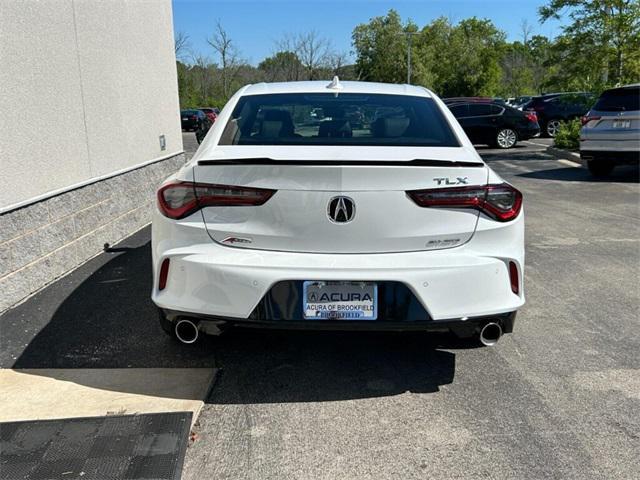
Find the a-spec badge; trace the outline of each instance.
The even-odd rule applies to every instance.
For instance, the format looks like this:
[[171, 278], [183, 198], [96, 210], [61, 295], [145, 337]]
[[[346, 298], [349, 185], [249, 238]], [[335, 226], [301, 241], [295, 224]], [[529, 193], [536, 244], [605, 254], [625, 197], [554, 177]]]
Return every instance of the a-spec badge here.
[[221, 241], [221, 243], [230, 244], [228, 245], [245, 244], [251, 244], [252, 242], [253, 241], [249, 238], [243, 237], [227, 237]]

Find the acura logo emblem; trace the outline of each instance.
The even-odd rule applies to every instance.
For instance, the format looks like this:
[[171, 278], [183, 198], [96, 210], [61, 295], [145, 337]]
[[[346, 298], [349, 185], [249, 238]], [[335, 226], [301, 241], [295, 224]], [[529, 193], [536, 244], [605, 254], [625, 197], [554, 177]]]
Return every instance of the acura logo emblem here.
[[331, 199], [328, 205], [327, 213], [330, 220], [335, 223], [346, 223], [352, 221], [355, 216], [355, 203], [351, 198], [344, 196], [339, 196]]

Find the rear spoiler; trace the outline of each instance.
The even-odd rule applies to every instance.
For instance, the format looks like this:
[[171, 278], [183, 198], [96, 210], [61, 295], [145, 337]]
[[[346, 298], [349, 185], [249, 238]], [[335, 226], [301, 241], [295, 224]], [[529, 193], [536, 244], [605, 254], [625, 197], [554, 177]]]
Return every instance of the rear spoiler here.
[[201, 166], [214, 165], [222, 166], [233, 165], [258, 166], [365, 166], [383, 166], [406, 167], [483, 167], [485, 163], [477, 162], [449, 161], [445, 160], [416, 159], [408, 161], [390, 161], [386, 160], [382, 161], [366, 160], [361, 161], [349, 160], [276, 160], [268, 158], [247, 158], [243, 159], [200, 160], [196, 163]]

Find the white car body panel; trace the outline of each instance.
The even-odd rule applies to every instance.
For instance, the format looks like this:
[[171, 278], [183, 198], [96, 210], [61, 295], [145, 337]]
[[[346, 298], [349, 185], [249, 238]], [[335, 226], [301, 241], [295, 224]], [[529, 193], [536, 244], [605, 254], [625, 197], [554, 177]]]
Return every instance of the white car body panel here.
[[248, 250], [220, 245], [211, 241], [201, 221], [185, 219], [177, 222], [169, 219], [156, 212], [153, 219], [153, 243], [155, 279], [162, 258], [172, 258], [168, 282], [172, 287], [159, 292], [155, 281], [152, 297], [155, 304], [161, 308], [224, 317], [247, 318], [271, 286], [282, 280], [335, 280], [400, 281], [407, 284], [434, 320], [444, 320], [469, 316], [483, 316], [518, 310], [525, 302], [521, 281], [520, 294], [516, 295], [510, 290], [507, 261], [515, 260], [521, 273], [524, 265], [524, 220], [522, 214], [505, 229], [482, 216], [473, 239], [464, 246], [434, 251], [400, 253], [339, 255]]
[[[221, 146], [217, 144], [239, 98], [244, 95], [302, 92], [327, 93], [327, 81], [256, 85], [242, 88], [227, 104], [191, 161], [169, 179], [278, 190], [265, 204], [255, 207], [208, 207], [178, 221], [165, 217], [156, 207], [152, 227], [154, 286], [151, 299], [161, 309], [214, 317], [247, 319], [272, 286], [281, 281], [304, 280], [398, 282], [406, 285], [434, 321], [486, 316], [515, 311], [524, 304], [522, 277], [524, 266], [524, 211], [513, 221], [498, 222], [473, 209], [421, 208], [406, 195], [407, 190], [447, 188], [461, 176], [466, 186], [499, 184], [504, 181], [484, 163], [449, 110], [434, 94], [420, 87], [343, 81], [341, 92], [378, 93], [433, 98], [459, 141], [460, 147], [306, 146]], [[332, 225], [327, 218], [327, 202], [336, 195], [351, 197], [358, 208], [352, 223]], [[164, 259], [171, 259], [166, 289], [158, 290], [159, 268]], [[228, 165], [232, 159], [271, 159], [274, 165]], [[304, 165], [304, 161], [363, 161], [366, 165]], [[511, 291], [509, 262], [516, 264], [519, 275], [518, 294]], [[453, 163], [419, 167], [399, 165], [418, 159]], [[222, 243], [227, 237], [241, 237], [251, 242], [232, 245]], [[296, 166], [276, 164], [291, 160], [299, 162]], [[397, 162], [399, 166], [374, 164], [378, 162]]]

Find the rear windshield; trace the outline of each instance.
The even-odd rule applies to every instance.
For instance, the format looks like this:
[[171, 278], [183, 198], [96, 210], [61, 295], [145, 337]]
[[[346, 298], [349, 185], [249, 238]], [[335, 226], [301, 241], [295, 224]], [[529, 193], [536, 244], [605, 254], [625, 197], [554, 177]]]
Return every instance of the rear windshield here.
[[640, 110], [640, 86], [638, 87], [631, 87], [611, 90], [603, 92], [594, 107], [594, 110], [599, 111], [636, 111]]
[[184, 110], [180, 113], [183, 115], [198, 115], [198, 111], [196, 110]]
[[376, 94], [348, 94], [321, 93], [317, 94], [273, 94], [244, 96], [238, 102], [221, 136], [220, 145], [349, 145], [372, 146], [460, 146], [443, 114], [432, 99], [412, 96]]

